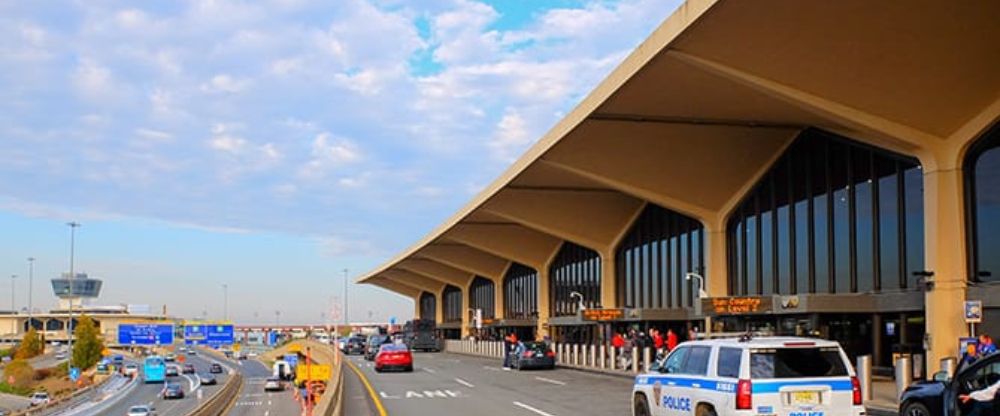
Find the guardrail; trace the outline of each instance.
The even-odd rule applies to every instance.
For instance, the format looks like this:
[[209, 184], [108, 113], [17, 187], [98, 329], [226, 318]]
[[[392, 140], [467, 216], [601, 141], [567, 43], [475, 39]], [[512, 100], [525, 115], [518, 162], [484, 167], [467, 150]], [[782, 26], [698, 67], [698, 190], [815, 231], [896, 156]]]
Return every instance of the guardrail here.
[[62, 406], [86, 394], [91, 393], [98, 388], [104, 385], [112, 377], [108, 376], [103, 378], [98, 382], [73, 391], [71, 394], [62, 396], [54, 399], [42, 406], [28, 408], [13, 412], [11, 416], [21, 416], [42, 414], [52, 410], [57, 407]]
[[[549, 345], [555, 354], [555, 361], [557, 366], [624, 376], [633, 376], [650, 367], [651, 363], [654, 358], [653, 349], [648, 348], [617, 349], [607, 345], [553, 343]], [[444, 350], [448, 352], [491, 358], [503, 360], [503, 341], [445, 340]]]
[[242, 384], [242, 375], [236, 372], [233, 372], [223, 387], [214, 395], [194, 409], [188, 416], [219, 416], [225, 414], [228, 410], [235, 402], [238, 397]]

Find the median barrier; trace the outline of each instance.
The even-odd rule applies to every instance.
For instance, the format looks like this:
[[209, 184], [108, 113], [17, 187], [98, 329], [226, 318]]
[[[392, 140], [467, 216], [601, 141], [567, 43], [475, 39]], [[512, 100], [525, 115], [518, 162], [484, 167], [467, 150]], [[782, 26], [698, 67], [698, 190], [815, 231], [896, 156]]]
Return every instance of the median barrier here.
[[[311, 340], [295, 340], [277, 349], [267, 352], [260, 357], [261, 361], [272, 362], [288, 353], [295, 351], [304, 355], [308, 350], [311, 354], [312, 360], [318, 364], [331, 365], [331, 375], [326, 388], [313, 409], [313, 415], [332, 416], [342, 416], [343, 406], [343, 368], [342, 364], [344, 357], [341, 353], [329, 345]], [[303, 370], [304, 361], [300, 361], [298, 372]]]

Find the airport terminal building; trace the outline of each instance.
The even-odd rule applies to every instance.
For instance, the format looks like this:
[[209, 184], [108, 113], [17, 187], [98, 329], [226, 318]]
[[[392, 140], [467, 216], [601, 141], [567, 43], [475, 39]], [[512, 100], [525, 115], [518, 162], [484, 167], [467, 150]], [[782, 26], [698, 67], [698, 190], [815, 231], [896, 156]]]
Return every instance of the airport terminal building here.
[[551, 337], [561, 342], [606, 343], [612, 332], [634, 327], [721, 332], [757, 331], [835, 339], [852, 355], [872, 354], [876, 366], [890, 367], [895, 353], [914, 353], [925, 357], [928, 375], [938, 368], [940, 358], [958, 355], [958, 338], [969, 335], [964, 302], [979, 299], [985, 308], [980, 329], [1000, 335], [1000, 41], [1000, 2], [837, 2], [688, 0], [594, 90], [491, 185], [421, 241], [360, 279], [415, 299], [416, 316], [435, 320], [448, 337], [516, 331], [523, 337]]

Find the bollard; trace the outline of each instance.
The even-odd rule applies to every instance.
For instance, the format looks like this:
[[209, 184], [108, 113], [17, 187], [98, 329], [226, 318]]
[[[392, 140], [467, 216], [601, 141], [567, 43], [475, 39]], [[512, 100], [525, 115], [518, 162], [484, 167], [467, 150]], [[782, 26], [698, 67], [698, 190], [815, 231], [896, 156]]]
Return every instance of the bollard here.
[[596, 359], [597, 361], [596, 352], [596, 345], [592, 344], [590, 344], [588, 349], [588, 353], [587, 366], [590, 367], [596, 367]]
[[907, 357], [902, 357], [896, 360], [895, 367], [896, 386], [897, 392], [896, 397], [900, 397], [904, 391], [912, 383], [912, 369], [911, 358]]
[[588, 354], [588, 349], [586, 345], [582, 345], [580, 349], [580, 365], [582, 366], [586, 366], [590, 359], [589, 355]]
[[924, 369], [925, 363], [924, 354], [913, 354], [912, 367], [913, 365], [913, 374], [912, 378], [915, 380], [920, 380], [925, 378], [925, 373]]
[[648, 372], [651, 365], [652, 357], [652, 351], [648, 346], [643, 349], [643, 365], [642, 372]]
[[868, 355], [862, 355], [857, 358], [856, 370], [860, 384], [862, 398], [863, 402], [871, 401], [873, 389], [871, 382], [872, 382], [872, 356]]
[[598, 352], [599, 362], [599, 366], [597, 366], [601, 369], [606, 369], [607, 367], [606, 354], [606, 346], [603, 344], [599, 346]]
[[631, 351], [631, 370], [634, 374], [639, 372], [639, 348], [633, 347]]
[[574, 365], [579, 365], [579, 344], [573, 344], [572, 348], [572, 352], [571, 363]]
[[556, 356], [556, 363], [559, 364], [563, 364], [564, 362], [562, 356], [562, 345], [558, 343], [554, 343], [553, 348], [554, 351]]
[[949, 379], [953, 378], [955, 371], [957, 367], [957, 359], [954, 357], [947, 357], [940, 360], [940, 369], [947, 374]]
[[616, 348], [612, 346], [610, 349], [609, 360], [609, 366], [611, 370], [615, 370], [618, 368], [617, 359], [617, 354], [618, 352]]

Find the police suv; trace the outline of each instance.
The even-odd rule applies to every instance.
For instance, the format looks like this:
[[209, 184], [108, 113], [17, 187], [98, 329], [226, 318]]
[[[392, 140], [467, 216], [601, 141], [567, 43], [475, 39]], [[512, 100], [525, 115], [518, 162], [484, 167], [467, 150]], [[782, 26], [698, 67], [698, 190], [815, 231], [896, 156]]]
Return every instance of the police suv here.
[[634, 416], [694, 415], [701, 416], [731, 415], [746, 416], [865, 416], [858, 379], [844, 352], [837, 342], [808, 338], [774, 337], [745, 337], [685, 342], [681, 344], [664, 359], [652, 365], [650, 371], [637, 376], [634, 383], [632, 405]]

